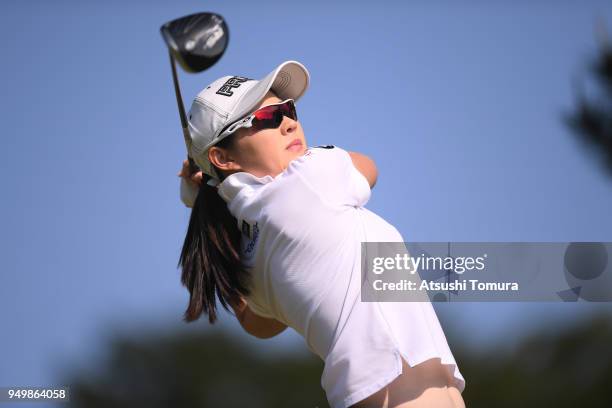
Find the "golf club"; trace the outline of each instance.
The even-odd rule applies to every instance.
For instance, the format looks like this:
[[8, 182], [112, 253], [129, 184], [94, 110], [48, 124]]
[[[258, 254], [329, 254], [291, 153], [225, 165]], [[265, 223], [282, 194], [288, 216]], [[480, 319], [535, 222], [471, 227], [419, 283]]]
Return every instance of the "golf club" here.
[[229, 39], [229, 31], [224, 19], [218, 14], [205, 12], [188, 15], [168, 22], [161, 26], [160, 32], [169, 50], [170, 60], [174, 86], [183, 134], [187, 150], [189, 163], [193, 172], [197, 171], [198, 167], [190, 156], [190, 139], [187, 120], [178, 80], [175, 61], [177, 61], [185, 71], [193, 73], [202, 72], [216, 63], [225, 52]]

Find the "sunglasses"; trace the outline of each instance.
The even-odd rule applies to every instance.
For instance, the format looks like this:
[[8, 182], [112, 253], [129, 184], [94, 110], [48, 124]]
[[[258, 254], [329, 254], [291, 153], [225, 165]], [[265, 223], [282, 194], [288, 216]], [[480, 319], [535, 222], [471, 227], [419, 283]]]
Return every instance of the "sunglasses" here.
[[279, 127], [283, 120], [283, 117], [286, 116], [293, 120], [298, 120], [294, 100], [292, 99], [288, 99], [278, 103], [265, 106], [261, 108], [244, 118], [232, 124], [220, 134], [219, 138], [223, 137], [234, 132], [240, 128], [252, 128], [254, 132], [255, 132], [265, 129], [274, 129]]

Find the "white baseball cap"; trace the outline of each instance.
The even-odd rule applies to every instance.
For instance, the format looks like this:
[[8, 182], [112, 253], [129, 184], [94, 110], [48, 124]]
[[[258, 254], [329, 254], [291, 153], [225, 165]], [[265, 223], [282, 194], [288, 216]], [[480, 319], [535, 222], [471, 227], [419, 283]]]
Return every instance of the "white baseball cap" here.
[[291, 99], [297, 101], [305, 92], [309, 83], [309, 74], [305, 66], [296, 61], [285, 61], [260, 81], [241, 76], [225, 76], [216, 80], [200, 92], [195, 98], [188, 114], [188, 125], [191, 142], [189, 147], [190, 155], [203, 172], [218, 182], [218, 176], [213, 166], [208, 159], [208, 149], [227, 136], [227, 133], [221, 137], [222, 132], [232, 124], [252, 113], [270, 89], [282, 100]]

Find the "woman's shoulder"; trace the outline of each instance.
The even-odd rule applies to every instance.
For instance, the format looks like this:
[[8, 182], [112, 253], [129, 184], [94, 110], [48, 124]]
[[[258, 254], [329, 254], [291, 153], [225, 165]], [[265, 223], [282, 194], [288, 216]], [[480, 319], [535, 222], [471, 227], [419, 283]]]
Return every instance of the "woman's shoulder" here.
[[365, 178], [355, 167], [349, 152], [336, 145], [320, 145], [310, 148], [288, 168], [288, 173], [298, 173], [305, 183], [318, 192], [328, 201], [337, 204], [356, 206], [363, 206], [368, 200], [371, 194], [368, 182]]

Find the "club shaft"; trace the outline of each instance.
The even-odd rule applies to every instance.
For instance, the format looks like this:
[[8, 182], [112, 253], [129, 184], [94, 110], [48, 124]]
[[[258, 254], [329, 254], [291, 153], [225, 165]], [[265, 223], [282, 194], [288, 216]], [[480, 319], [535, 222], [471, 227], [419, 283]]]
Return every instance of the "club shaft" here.
[[191, 144], [186, 115], [182, 97], [179, 84], [175, 61], [173, 57], [171, 52], [169, 52], [170, 61], [177, 104], [179, 112], [180, 120], [185, 143], [187, 150], [187, 155], [191, 169], [194, 172], [198, 170], [198, 168], [189, 153], [190, 151], [190, 144]]

